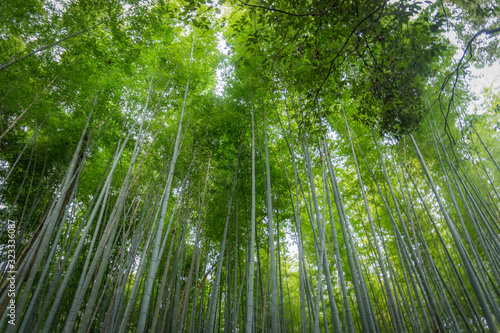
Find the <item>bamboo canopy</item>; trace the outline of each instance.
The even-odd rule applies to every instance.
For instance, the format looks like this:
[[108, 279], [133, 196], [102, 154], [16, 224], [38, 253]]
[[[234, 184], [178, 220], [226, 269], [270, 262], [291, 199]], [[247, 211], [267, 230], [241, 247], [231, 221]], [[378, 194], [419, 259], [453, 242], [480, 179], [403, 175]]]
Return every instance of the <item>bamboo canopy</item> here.
[[0, 328], [1, 332], [313, 332], [499, 332], [500, 321], [500, 90], [493, 84], [477, 95], [470, 83], [469, 69], [499, 64], [500, 4], [496, 1], [245, 1], [239, 0], [49, 1], [30, 0], [0, 3]]

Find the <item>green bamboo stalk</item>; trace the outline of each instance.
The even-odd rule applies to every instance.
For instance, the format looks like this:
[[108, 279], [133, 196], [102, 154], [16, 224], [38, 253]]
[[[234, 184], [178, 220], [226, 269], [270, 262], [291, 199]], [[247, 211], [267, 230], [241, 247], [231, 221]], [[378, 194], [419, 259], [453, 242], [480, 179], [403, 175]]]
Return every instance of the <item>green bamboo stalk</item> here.
[[455, 241], [459, 253], [462, 258], [468, 276], [481, 308], [486, 321], [487, 321], [489, 329], [493, 332], [498, 332], [498, 329], [494, 320], [490, 313], [490, 309], [485, 298], [477, 277], [477, 274], [471, 266], [469, 260], [459, 236], [446, 210], [432, 178], [415, 141], [411, 134], [410, 138], [416, 151], [417, 157], [421, 165], [438, 203], [442, 214]]
[[[332, 234], [333, 238], [336, 257], [337, 267], [340, 282], [343, 295], [344, 307], [344, 313], [346, 317], [347, 323], [348, 332], [350, 333], [355, 332], [354, 324], [348, 296], [341, 258], [338, 244], [338, 240], [334, 222], [332, 205], [331, 201], [329, 185], [330, 184], [326, 183], [325, 192], [326, 190], [329, 211], [330, 223], [332, 230]], [[327, 167], [330, 174], [332, 171], [332, 167], [330, 164], [330, 159], [325, 156], [329, 156], [328, 147], [327, 149], [326, 140], [324, 140], [325, 159], [327, 160]]]
[[334, 196], [334, 201], [337, 208], [337, 211], [342, 232], [352, 279], [355, 291], [356, 299], [358, 306], [362, 328], [365, 331], [371, 331], [372, 327], [368, 323], [367, 307], [366, 300], [362, 295], [361, 288], [357, 274], [357, 270], [353, 254], [353, 252], [356, 250], [352, 248], [352, 237], [350, 233], [342, 199], [331, 161], [327, 152], [326, 157], [332, 189]]
[[255, 234], [256, 230], [255, 219], [255, 147], [255, 125], [253, 103], [253, 99], [251, 102], [252, 136], [251, 160], [251, 222], [250, 239], [248, 261], [248, 277], [247, 284], [246, 315], [245, 332], [253, 332], [254, 310], [254, 295], [255, 251]]
[[351, 150], [360, 187], [364, 205], [370, 227], [370, 229], [375, 241], [375, 248], [377, 252], [377, 260], [382, 272], [385, 289], [385, 293], [387, 294], [389, 311], [391, 315], [391, 319], [396, 330], [401, 331], [404, 329], [401, 325], [401, 315], [397, 310], [387, 274], [387, 271], [380, 248], [376, 240], [376, 232], [373, 223], [371, 212], [366, 195], [365, 186], [361, 176], [356, 154], [352, 140], [350, 130], [343, 106], [342, 108], [343, 114], [351, 149]]

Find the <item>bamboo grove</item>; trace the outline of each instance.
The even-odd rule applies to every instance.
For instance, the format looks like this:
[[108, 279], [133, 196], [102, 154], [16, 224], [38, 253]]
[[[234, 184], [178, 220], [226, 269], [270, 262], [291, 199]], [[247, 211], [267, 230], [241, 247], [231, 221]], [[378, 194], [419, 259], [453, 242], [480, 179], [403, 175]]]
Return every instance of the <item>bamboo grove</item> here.
[[[485, 1], [248, 1], [32, 1], [0, 3], [0, 240], [0, 329], [4, 332], [471, 332], [499, 332], [500, 322], [500, 174], [499, 93], [492, 88], [484, 92], [484, 102], [475, 105], [466, 80], [467, 66], [498, 61], [498, 3]], [[450, 31], [456, 32], [458, 48], [447, 39]]]

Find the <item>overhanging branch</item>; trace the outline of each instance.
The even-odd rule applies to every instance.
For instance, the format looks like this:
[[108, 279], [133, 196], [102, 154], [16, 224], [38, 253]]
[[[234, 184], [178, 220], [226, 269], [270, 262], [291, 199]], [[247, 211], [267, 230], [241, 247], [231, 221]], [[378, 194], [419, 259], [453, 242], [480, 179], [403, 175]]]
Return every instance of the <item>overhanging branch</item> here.
[[323, 16], [336, 6], [337, 2], [336, 0], [328, 9], [319, 13], [313, 13], [297, 14], [274, 8], [262, 6], [260, 5], [255, 5], [243, 2], [242, 0], [239, 0], [239, 2], [248, 7], [264, 9], [270, 11], [276, 12], [296, 17], [303, 17], [312, 16], [321, 17]]

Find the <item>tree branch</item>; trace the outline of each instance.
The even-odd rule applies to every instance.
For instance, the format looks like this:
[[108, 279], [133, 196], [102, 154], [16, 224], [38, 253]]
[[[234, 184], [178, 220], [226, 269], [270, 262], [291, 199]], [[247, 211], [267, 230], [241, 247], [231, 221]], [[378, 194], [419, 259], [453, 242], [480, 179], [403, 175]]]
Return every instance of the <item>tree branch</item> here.
[[[7, 62], [0, 64], [0, 70], [1, 70], [26, 58], [42, 51], [60, 43], [66, 40], [81, 34], [102, 24], [105, 21], [102, 21], [90, 27], [84, 29], [80, 31], [63, 38], [52, 43], [42, 47], [27, 54], [19, 58], [13, 60], [9, 62]], [[25, 51], [21, 52], [22, 53]]]
[[239, 0], [239, 2], [246, 6], [254, 8], [258, 8], [276, 12], [296, 17], [303, 17], [312, 16], [321, 17], [323, 16], [336, 6], [337, 2], [336, 0], [333, 4], [333, 5], [324, 11], [319, 13], [312, 13], [298, 14], [292, 13], [278, 9], [263, 6], [259, 5], [255, 5], [243, 2], [242, 0]]

